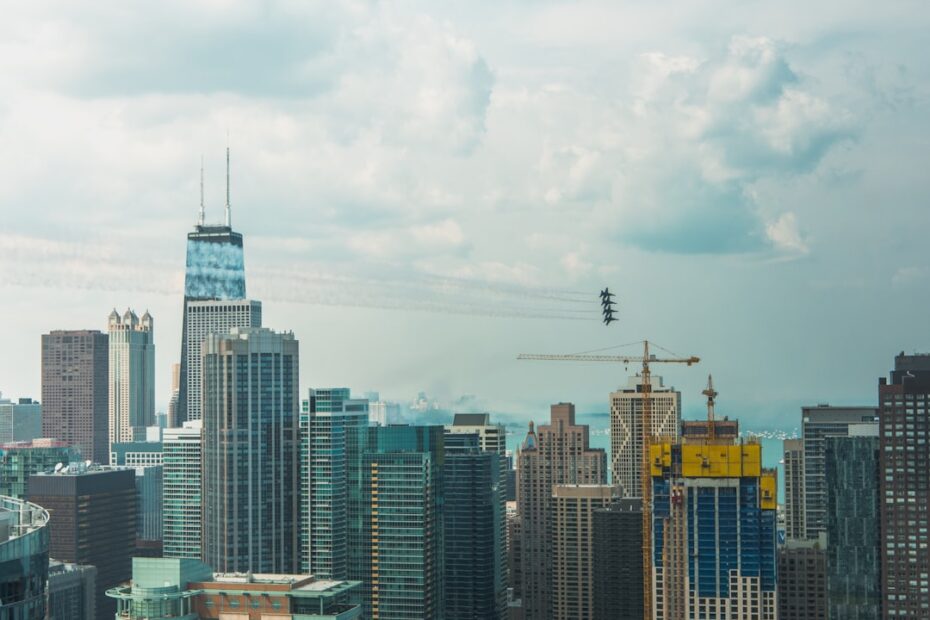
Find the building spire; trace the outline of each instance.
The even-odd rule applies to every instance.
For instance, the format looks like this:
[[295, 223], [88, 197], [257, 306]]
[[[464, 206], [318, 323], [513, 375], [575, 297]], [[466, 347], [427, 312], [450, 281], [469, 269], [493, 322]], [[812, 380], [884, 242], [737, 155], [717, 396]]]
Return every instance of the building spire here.
[[204, 226], [205, 220], [204, 191], [204, 178], [203, 155], [201, 156], [200, 179], [200, 205], [198, 223], [199, 226]]
[[[230, 150], [227, 143], [226, 153], [226, 209], [225, 213], [226, 217], [226, 226], [231, 228], [231, 218], [230, 195]], [[227, 141], [228, 143], [228, 135], [227, 137]]]

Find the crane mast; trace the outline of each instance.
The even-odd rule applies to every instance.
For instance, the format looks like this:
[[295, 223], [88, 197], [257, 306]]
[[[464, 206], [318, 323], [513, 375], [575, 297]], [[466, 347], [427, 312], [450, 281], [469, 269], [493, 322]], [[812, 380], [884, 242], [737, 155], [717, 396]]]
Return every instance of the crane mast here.
[[650, 353], [649, 343], [647, 339], [643, 344], [643, 356], [633, 356], [577, 354], [564, 355], [538, 354], [520, 354], [517, 360], [595, 362], [608, 362], [625, 364], [642, 363], [641, 451], [640, 460], [641, 469], [642, 525], [643, 582], [644, 620], [652, 620], [653, 616], [653, 564], [651, 552], [652, 528], [652, 494], [649, 456], [650, 446], [655, 439], [652, 429], [651, 363], [681, 363], [690, 366], [699, 362], [700, 358], [693, 356], [682, 358], [675, 357], [659, 358]]

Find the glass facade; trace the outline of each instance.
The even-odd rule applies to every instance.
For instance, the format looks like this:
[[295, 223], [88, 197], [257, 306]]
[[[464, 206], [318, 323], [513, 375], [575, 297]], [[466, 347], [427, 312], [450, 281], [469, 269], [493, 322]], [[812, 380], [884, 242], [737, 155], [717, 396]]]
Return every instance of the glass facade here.
[[46, 588], [49, 564], [49, 543], [48, 512], [39, 506], [9, 497], [0, 497], [0, 620], [41, 620], [45, 618], [46, 608]]
[[10, 445], [0, 448], [0, 495], [8, 496], [22, 500], [28, 499], [28, 485], [29, 477], [40, 472], [50, 471], [59, 463], [66, 465], [81, 459], [77, 450], [61, 442], [54, 442], [47, 447], [39, 447], [34, 444]]
[[186, 423], [183, 428], [165, 429], [163, 437], [163, 483], [162, 487], [163, 539], [163, 555], [167, 558], [200, 558], [202, 553], [202, 517], [201, 513], [202, 499], [202, 425], [200, 420]]

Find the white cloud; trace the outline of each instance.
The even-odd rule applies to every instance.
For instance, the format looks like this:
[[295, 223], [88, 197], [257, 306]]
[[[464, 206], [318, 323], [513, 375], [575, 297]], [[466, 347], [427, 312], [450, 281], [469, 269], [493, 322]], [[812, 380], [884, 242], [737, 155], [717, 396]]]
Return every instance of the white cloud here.
[[768, 239], [777, 250], [793, 254], [808, 254], [809, 248], [799, 229], [797, 218], [793, 212], [786, 212], [781, 214], [778, 218], [766, 225], [766, 234]]

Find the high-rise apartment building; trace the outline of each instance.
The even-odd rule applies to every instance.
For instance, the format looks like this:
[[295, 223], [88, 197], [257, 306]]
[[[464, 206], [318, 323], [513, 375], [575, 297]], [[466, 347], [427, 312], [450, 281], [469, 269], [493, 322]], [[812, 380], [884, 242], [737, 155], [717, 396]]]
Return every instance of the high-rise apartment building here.
[[930, 354], [908, 355], [901, 353], [895, 357], [895, 367], [889, 379], [880, 378], [878, 387], [880, 438], [879, 466], [882, 567], [883, 618], [921, 618], [930, 615], [930, 513], [928, 505], [928, 490], [930, 486]]
[[42, 438], [26, 443], [9, 444], [0, 446], [0, 495], [12, 497], [21, 500], [26, 500], [30, 494], [28, 484], [30, 476], [41, 472], [52, 471], [58, 464], [67, 465], [80, 460], [80, 453], [63, 441]]
[[115, 308], [108, 317], [109, 356], [108, 365], [109, 372], [108, 409], [109, 443], [128, 442], [144, 435], [144, 429], [154, 424], [154, 391], [155, 372], [154, 321], [146, 310], [141, 319], [131, 310], [127, 309], [121, 319]]
[[40, 403], [34, 401], [30, 398], [21, 398], [14, 402], [9, 399], [0, 399], [0, 444], [6, 444], [16, 442], [28, 442], [42, 436], [42, 411]]
[[653, 606], [655, 620], [729, 620], [733, 618], [755, 618], [759, 620], [775, 620], [777, 616], [776, 569], [776, 472], [762, 468], [761, 447], [758, 443], [734, 444], [731, 440], [690, 442], [680, 443], [662, 442], [651, 446], [650, 457], [653, 492], [652, 530]]
[[804, 444], [802, 439], [786, 439], [783, 443], [784, 447], [783, 454], [785, 494], [785, 520], [786, 538], [790, 540], [806, 540], [806, 530], [804, 522], [804, 460]]
[[42, 433], [45, 437], [59, 439], [77, 447], [85, 459], [105, 463], [108, 455], [108, 336], [97, 331], [54, 331], [42, 336]]
[[606, 508], [595, 510], [593, 518], [593, 564], [595, 568], [593, 581], [594, 597], [594, 619], [609, 618], [615, 620], [642, 620], [644, 612], [643, 597], [644, 592], [642, 542], [642, 500], [638, 498], [624, 498]]
[[444, 497], [443, 512], [445, 542], [444, 557], [444, 620], [470, 620], [477, 617], [489, 620], [505, 620], [507, 616], [506, 493], [507, 458], [495, 450], [487, 451], [481, 449], [481, 437], [477, 434], [453, 433], [447, 427], [445, 431]]
[[393, 426], [369, 428], [367, 448], [362, 456], [364, 513], [363, 547], [366, 551], [359, 564], [349, 563], [350, 578], [363, 582], [363, 596], [366, 617], [372, 620], [438, 620], [443, 618], [444, 582], [444, 534], [442, 504], [444, 495], [443, 479], [444, 455], [443, 428], [439, 426]]
[[826, 530], [828, 617], [832, 620], [867, 620], [881, 617], [881, 538], [879, 518], [881, 499], [879, 491], [879, 438], [876, 428], [872, 436], [828, 437], [825, 441], [825, 474], [827, 505], [825, 524]]
[[821, 534], [819, 541], [789, 539], [778, 551], [778, 572], [777, 576], [778, 598], [778, 620], [827, 620], [827, 558], [825, 550], [826, 535]]
[[59, 561], [96, 567], [95, 606], [98, 619], [112, 618], [115, 612], [115, 603], [107, 598], [105, 593], [107, 589], [118, 585], [131, 577], [131, 559], [135, 549], [136, 513], [136, 493], [134, 472], [128, 469], [90, 468], [77, 464], [53, 473], [38, 474], [30, 478], [30, 500], [48, 510], [51, 515], [50, 524], [51, 539], [49, 549], [50, 555]]
[[299, 555], [299, 456], [298, 433], [299, 400], [298, 389], [299, 353], [298, 342], [291, 333], [278, 333], [262, 328], [243, 329], [235, 328], [227, 335], [210, 334], [205, 341], [203, 352], [203, 559], [215, 569], [224, 572], [293, 573], [297, 571]]
[[553, 574], [552, 617], [556, 620], [594, 620], [594, 583], [597, 572], [604, 569], [594, 564], [594, 510], [606, 507], [619, 498], [618, 488], [610, 485], [586, 485], [554, 485], [552, 491], [552, 542]]
[[10, 497], [0, 496], [0, 594], [0, 618], [7, 620], [43, 620], [46, 616], [46, 587], [49, 569], [49, 512], [43, 507]]
[[804, 515], [805, 537], [810, 540], [816, 540], [821, 532], [825, 530], [824, 519], [826, 508], [824, 458], [824, 441], [826, 437], [850, 435], [850, 427], [874, 427], [877, 423], [875, 407], [836, 407], [824, 404], [802, 408], [802, 436], [804, 452], [803, 460], [804, 470], [803, 476], [804, 486]]
[[491, 424], [489, 413], [455, 413], [453, 419], [453, 424], [445, 426], [447, 434], [477, 434], [479, 438], [479, 446], [482, 451], [495, 452], [504, 455], [506, 451], [506, 428], [500, 424]]
[[367, 443], [368, 401], [364, 399], [352, 399], [348, 388], [310, 389], [308, 399], [303, 401], [300, 416], [300, 497], [301, 507], [300, 560], [301, 572], [328, 579], [347, 579], [350, 554], [362, 554], [360, 535], [365, 514], [361, 494], [361, 454]]
[[[189, 375], [189, 363], [200, 358], [200, 344], [209, 332], [194, 334], [190, 323], [192, 317], [188, 307], [191, 302], [204, 301], [227, 301], [244, 300], [246, 296], [243, 239], [241, 234], [233, 231], [231, 224], [231, 209], [229, 197], [229, 152], [227, 148], [227, 179], [226, 216], [224, 225], [206, 225], [205, 219], [202, 191], [199, 219], [193, 231], [187, 234], [184, 300], [182, 311], [182, 333], [178, 399], [174, 424], [179, 427], [185, 420], [198, 418], [188, 415], [189, 402], [200, 400], [198, 389], [201, 385], [191, 382]], [[258, 323], [238, 324], [219, 329], [224, 333], [231, 327], [257, 327], [261, 325], [260, 319]], [[201, 409], [196, 404], [195, 413]], [[198, 311], [207, 315], [209, 311]]]
[[[202, 418], [202, 382], [203, 378], [202, 359], [202, 348], [204, 340], [211, 334], [226, 335], [234, 328], [257, 328], [262, 326], [262, 306], [260, 301], [240, 299], [242, 300], [231, 300], [189, 301], [185, 307], [186, 347], [183, 352], [184, 360], [181, 365], [185, 372], [178, 379], [187, 382], [184, 386], [186, 414], [183, 420], [196, 420]], [[179, 387], [179, 403], [181, 397]]]
[[607, 484], [606, 453], [601, 449], [589, 448], [589, 426], [575, 424], [575, 409], [572, 403], [561, 403], [551, 406], [550, 423], [534, 429], [532, 422], [517, 456], [517, 497], [521, 538], [521, 591], [516, 593], [523, 601], [525, 616], [528, 620], [549, 620], [552, 616], [552, 491], [553, 486], [559, 484]]
[[[643, 449], [642, 440], [643, 436], [642, 419], [643, 391], [642, 376], [638, 375], [629, 378], [627, 386], [611, 393], [610, 423], [611, 429], [611, 480], [620, 486], [624, 497], [641, 497], [641, 474]], [[681, 417], [681, 394], [672, 387], [664, 386], [661, 377], [653, 375], [651, 379], [651, 407], [652, 435], [674, 442], [679, 436]]]
[[202, 555], [202, 420], [184, 422], [184, 427], [165, 429], [163, 436], [163, 499], [162, 503], [163, 519], [163, 556], [167, 558], [184, 558], [199, 559]]

